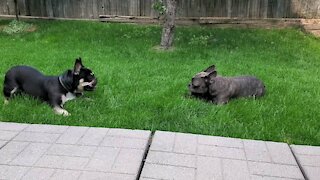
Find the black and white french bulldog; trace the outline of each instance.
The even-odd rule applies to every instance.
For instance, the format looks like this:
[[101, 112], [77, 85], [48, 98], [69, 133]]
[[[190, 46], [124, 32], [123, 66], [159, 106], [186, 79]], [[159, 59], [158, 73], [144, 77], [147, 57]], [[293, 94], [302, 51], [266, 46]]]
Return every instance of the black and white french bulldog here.
[[205, 70], [197, 74], [193, 77], [191, 82], [188, 87], [191, 94], [193, 96], [207, 100], [211, 101], [216, 104], [224, 104], [228, 103], [230, 99], [234, 98], [245, 97], [259, 97], [265, 95], [265, 87], [262, 81], [252, 76], [227, 77], [217, 76], [217, 72], [214, 65], [212, 65]]
[[53, 108], [54, 112], [60, 115], [68, 116], [71, 114], [63, 108], [64, 103], [69, 100], [73, 99], [80, 95], [82, 95], [84, 91], [93, 91], [95, 88], [97, 83], [97, 79], [94, 74], [91, 70], [83, 66], [81, 58], [75, 60], [74, 69], [72, 70], [68, 70], [60, 76], [46, 76], [41, 73], [37, 70], [31, 67], [27, 66], [17, 66], [13, 67], [7, 72], [5, 76], [3, 92], [5, 97], [5, 104], [7, 104], [12, 96], [18, 93], [25, 93], [46, 102]]

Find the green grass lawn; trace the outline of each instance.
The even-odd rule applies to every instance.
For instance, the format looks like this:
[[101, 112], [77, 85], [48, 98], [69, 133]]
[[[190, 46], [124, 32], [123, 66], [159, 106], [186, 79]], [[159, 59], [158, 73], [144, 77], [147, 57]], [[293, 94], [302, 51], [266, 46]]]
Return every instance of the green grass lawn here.
[[[176, 29], [175, 44], [175, 50], [170, 52], [160, 52], [153, 49], [160, 42], [161, 28], [157, 26], [146, 26], [92, 22], [66, 21], [29, 21], [36, 26], [37, 30], [33, 32], [11, 35], [0, 32], [0, 82], [0, 88], [2, 92], [4, 75], [10, 67], [21, 64], [33, 66], [48, 75], [58, 75], [73, 67], [75, 58], [82, 57], [84, 61], [84, 65], [92, 69], [99, 80], [97, 90], [84, 95], [92, 100], [83, 97], [66, 103], [65, 107], [73, 116], [67, 117], [55, 115], [49, 106], [37, 100], [33, 100], [29, 97], [18, 97], [14, 99], [6, 107], [0, 102], [0, 120], [14, 122], [40, 123], [124, 128], [153, 130], [163, 130], [224, 136], [277, 141], [300, 144], [320, 145], [320, 80], [319, 76], [320, 58], [320, 40], [295, 29], [275, 30], [249, 29], [218, 29], [202, 27], [180, 27]], [[262, 98], [256, 100], [248, 99], [233, 100], [228, 105], [218, 106], [195, 99], [189, 98], [187, 86], [193, 75], [212, 64], [216, 65], [219, 74], [224, 76], [253, 75], [263, 80], [267, 88], [267, 94]], [[10, 21], [0, 20], [0, 26], [6, 25]], [[2, 94], [0, 100], [4, 100]]]

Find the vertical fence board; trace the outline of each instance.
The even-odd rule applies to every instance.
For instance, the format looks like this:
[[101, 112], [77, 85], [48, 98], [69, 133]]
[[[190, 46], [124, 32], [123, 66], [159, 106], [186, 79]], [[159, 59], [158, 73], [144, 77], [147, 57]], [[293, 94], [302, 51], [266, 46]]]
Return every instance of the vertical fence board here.
[[105, 9], [104, 7], [105, 14], [110, 15], [111, 15], [111, 0], [105, 0]]
[[30, 15], [33, 16], [39, 16], [43, 15], [41, 13], [41, 7], [39, 2], [36, 2], [31, 0], [30, 2], [29, 0], [29, 5], [28, 3], [29, 7]]
[[7, 12], [5, 10], [6, 5], [6, 1], [0, 0], [0, 14], [8, 15], [7, 14]]
[[139, 16], [140, 14], [140, 0], [129, 0], [129, 15], [135, 16]]
[[47, 16], [50, 17], [54, 17], [53, 11], [52, 0], [46, 0], [45, 4], [47, 12]]
[[268, 0], [261, 0], [260, 3], [260, 10], [259, 17], [262, 18], [267, 18], [268, 16]]
[[[15, 15], [15, 5], [14, 0], [7, 0], [7, 11], [9, 15]], [[2, 0], [4, 1], [6, 0]]]
[[95, 18], [95, 19], [99, 17], [99, 15], [98, 10], [99, 12], [98, 7], [98, 1], [97, 0], [93, 0], [92, 4], [93, 2], [92, 6], [93, 10], [93, 18]]
[[19, 15], [26, 15], [26, 7], [25, 4], [26, 6], [25, 0], [17, 0], [18, 8]]

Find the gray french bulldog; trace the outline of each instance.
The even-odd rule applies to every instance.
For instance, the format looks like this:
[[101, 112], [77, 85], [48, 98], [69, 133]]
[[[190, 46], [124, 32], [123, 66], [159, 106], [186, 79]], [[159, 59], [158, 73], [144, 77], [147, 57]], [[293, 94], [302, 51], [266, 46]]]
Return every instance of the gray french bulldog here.
[[228, 103], [230, 99], [234, 98], [245, 97], [262, 97], [265, 93], [265, 87], [262, 81], [252, 76], [227, 77], [223, 77], [217, 76], [217, 72], [215, 69], [215, 65], [212, 65], [205, 70], [197, 74], [193, 77], [191, 82], [188, 86], [192, 96], [200, 98], [211, 101], [216, 104], [224, 104]]

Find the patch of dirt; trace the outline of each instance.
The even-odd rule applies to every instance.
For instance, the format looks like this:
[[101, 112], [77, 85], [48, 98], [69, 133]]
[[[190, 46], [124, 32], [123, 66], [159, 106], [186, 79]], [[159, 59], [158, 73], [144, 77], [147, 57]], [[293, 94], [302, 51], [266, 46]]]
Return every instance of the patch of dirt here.
[[320, 30], [310, 30], [309, 32], [313, 34], [314, 36], [319, 37], [320, 37]]
[[34, 25], [31, 26], [31, 27], [26, 30], [26, 32], [35, 32], [37, 29], [38, 28]]
[[[35, 32], [37, 30], [37, 26], [36, 25], [32, 25], [27, 29], [23, 31], [26, 32]], [[0, 31], [1, 31], [9, 25], [0, 25]]]
[[168, 49], [166, 49], [160, 46], [156, 46], [151, 49], [157, 52], [171, 52], [175, 51], [175, 47], [171, 47]]
[[303, 24], [319, 24], [320, 23], [320, 19], [302, 19], [301, 22]]

